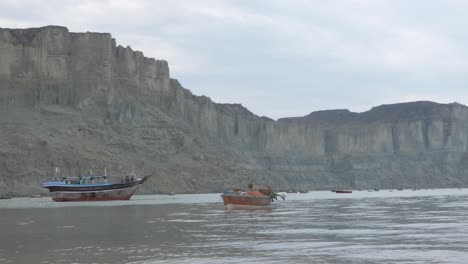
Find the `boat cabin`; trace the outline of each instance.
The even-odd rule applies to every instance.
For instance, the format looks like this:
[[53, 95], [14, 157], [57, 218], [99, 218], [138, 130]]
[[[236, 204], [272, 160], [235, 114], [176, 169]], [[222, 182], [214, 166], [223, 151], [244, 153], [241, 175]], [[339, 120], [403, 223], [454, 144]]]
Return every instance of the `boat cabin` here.
[[82, 176], [78, 177], [74, 176], [75, 177], [61, 177], [63, 178], [59, 181], [66, 184], [103, 184], [108, 182], [107, 180], [107, 176]]

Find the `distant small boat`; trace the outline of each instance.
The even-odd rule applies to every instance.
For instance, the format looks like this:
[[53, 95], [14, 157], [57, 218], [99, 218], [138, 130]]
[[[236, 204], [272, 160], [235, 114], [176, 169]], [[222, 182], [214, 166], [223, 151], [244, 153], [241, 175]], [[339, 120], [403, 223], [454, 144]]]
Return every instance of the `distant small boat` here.
[[13, 198], [9, 195], [2, 195], [1, 194], [0, 199], [10, 199]]
[[298, 193], [296, 194], [303, 193], [308, 193], [308, 191], [306, 190], [289, 190], [285, 192], [288, 193]]
[[127, 176], [122, 179], [120, 183], [108, 183], [108, 176], [85, 176], [83, 177], [64, 177], [60, 180], [56, 181], [43, 182], [42, 186], [50, 191], [53, 200], [58, 202], [69, 201], [99, 201], [122, 200], [129, 200], [139, 187], [142, 184], [150, 177], [146, 176], [139, 178], [132, 176]]
[[352, 193], [352, 190], [348, 190], [339, 189], [334, 191], [336, 192], [334, 193]]

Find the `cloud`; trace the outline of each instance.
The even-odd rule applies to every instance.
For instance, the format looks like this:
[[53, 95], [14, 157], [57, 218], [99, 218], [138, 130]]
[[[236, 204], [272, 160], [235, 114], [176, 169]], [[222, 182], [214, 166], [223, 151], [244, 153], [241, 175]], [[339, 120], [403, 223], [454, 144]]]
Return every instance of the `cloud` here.
[[246, 1], [184, 0], [179, 1], [121, 0], [83, 1], [61, 0], [39, 1], [0, 1], [0, 27], [34, 27], [54, 24], [67, 26], [71, 31], [110, 32], [119, 44], [143, 51], [148, 56], [168, 60], [172, 76], [178, 78], [184, 86], [197, 94], [203, 94], [221, 102], [241, 103], [255, 113], [275, 118], [298, 115], [305, 115], [314, 110], [337, 108], [348, 108], [354, 111], [366, 111], [377, 104], [429, 98], [467, 103], [464, 92], [468, 79], [465, 73], [468, 69], [468, 55], [465, 48], [468, 44], [468, 36], [462, 25], [467, 23], [468, 4], [463, 1], [423, 1], [383, 0], [315, 1], [295, 0], [291, 1], [269, 0]]

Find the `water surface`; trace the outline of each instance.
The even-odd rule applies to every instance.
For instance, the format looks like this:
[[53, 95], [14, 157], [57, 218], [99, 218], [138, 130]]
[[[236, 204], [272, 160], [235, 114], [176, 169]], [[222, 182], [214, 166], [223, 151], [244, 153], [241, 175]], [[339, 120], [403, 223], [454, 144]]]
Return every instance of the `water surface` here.
[[277, 201], [270, 208], [229, 210], [222, 205], [219, 194], [180, 195], [170, 196], [134, 196], [131, 201], [56, 203], [47, 198], [16, 198], [9, 200], [0, 200], [0, 263], [239, 263], [243, 262], [280, 263], [468, 263], [468, 189], [446, 189], [442, 190], [394, 191], [383, 190], [376, 192], [361, 191], [350, 194], [337, 194], [330, 192], [312, 192], [305, 194], [287, 194], [287, 201]]

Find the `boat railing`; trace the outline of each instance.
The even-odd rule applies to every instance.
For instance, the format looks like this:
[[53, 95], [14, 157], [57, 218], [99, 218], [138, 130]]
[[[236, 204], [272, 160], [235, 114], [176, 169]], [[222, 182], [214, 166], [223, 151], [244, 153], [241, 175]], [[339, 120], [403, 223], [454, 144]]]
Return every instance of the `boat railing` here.
[[151, 175], [146, 175], [141, 178], [139, 178], [133, 175], [120, 177], [120, 182], [110, 182], [109, 176], [105, 175], [89, 175], [83, 176], [55, 177], [52, 181], [48, 182], [49, 184], [53, 183], [60, 184], [85, 185], [102, 184], [124, 184], [137, 182], [142, 183], [148, 179]]
[[95, 176], [83, 176], [75, 177], [77, 176], [68, 177], [64, 177], [57, 179], [53, 179], [57, 182], [58, 182], [66, 184], [95, 184], [108, 183], [108, 176], [103, 176], [97, 175]]

